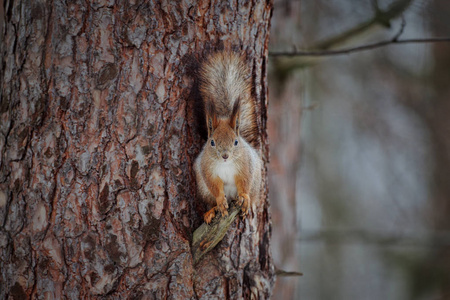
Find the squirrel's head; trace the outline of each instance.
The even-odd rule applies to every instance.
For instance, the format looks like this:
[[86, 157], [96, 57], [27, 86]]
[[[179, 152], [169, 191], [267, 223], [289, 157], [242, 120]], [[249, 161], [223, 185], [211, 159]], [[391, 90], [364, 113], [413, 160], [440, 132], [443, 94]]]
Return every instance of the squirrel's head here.
[[242, 140], [239, 135], [239, 111], [240, 101], [236, 99], [230, 118], [223, 119], [218, 117], [214, 107], [211, 103], [207, 105], [206, 118], [207, 116], [208, 139], [206, 147], [207, 151], [216, 155], [218, 160], [222, 160], [223, 162], [232, 161], [241, 145]]

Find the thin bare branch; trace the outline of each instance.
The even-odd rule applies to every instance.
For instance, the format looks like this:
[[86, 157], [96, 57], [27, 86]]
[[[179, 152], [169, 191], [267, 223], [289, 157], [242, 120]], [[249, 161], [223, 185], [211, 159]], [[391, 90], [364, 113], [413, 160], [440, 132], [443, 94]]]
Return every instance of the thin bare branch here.
[[[381, 10], [378, 5], [377, 1], [373, 2], [374, 11], [374, 15], [369, 19], [335, 36], [320, 42], [314, 45], [313, 49], [320, 50], [328, 50], [335, 49], [340, 46], [347, 44], [356, 38], [365, 34], [370, 30], [379, 25], [386, 27], [390, 27], [391, 21], [401, 16], [413, 1], [414, 0], [400, 0], [393, 3], [385, 10]], [[402, 28], [400, 32], [403, 32]]]
[[[374, 11], [374, 15], [369, 19], [337, 35], [317, 43], [310, 48], [312, 50], [298, 50], [296, 46], [291, 50], [279, 52], [274, 51], [269, 52], [270, 57], [278, 57], [273, 63], [275, 72], [277, 73], [279, 78], [284, 78], [291, 72], [299, 68], [303, 68], [319, 62], [331, 55], [348, 54], [347, 50], [353, 48], [344, 48], [356, 43], [355, 41], [366, 36], [368, 32], [378, 30], [383, 27], [390, 27], [391, 21], [401, 16], [414, 0], [398, 0], [394, 2], [385, 10], [381, 10], [378, 5], [378, 1], [374, 0], [372, 4]], [[397, 40], [403, 32], [404, 23], [393, 39]], [[339, 51], [339, 48], [344, 49]]]
[[287, 271], [279, 269], [276, 269], [275, 274], [276, 276], [281, 277], [288, 277], [299, 276], [303, 276], [303, 273], [294, 271]]
[[269, 52], [269, 56], [274, 57], [279, 57], [312, 56], [330, 56], [348, 54], [369, 50], [392, 45], [406, 44], [419, 43], [429, 43], [450, 42], [450, 37], [438, 37], [434, 38], [424, 38], [406, 39], [398, 40], [392, 39], [374, 43], [370, 44], [363, 45], [355, 47], [333, 50], [300, 51], [274, 52]]
[[403, 34], [405, 26], [406, 26], [406, 21], [404, 15], [402, 15], [401, 20], [402, 20], [401, 25], [399, 30], [393, 38], [392, 40], [394, 41], [398, 41], [401, 35]]

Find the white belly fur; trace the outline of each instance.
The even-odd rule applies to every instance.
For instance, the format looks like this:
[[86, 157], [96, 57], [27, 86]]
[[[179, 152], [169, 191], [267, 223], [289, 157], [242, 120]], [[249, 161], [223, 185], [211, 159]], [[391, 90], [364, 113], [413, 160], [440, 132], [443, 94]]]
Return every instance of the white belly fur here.
[[234, 199], [237, 195], [237, 189], [235, 184], [235, 180], [234, 178], [236, 173], [236, 169], [231, 162], [222, 162], [217, 164], [215, 170], [215, 174], [223, 181], [224, 185], [224, 190], [225, 196], [229, 199]]

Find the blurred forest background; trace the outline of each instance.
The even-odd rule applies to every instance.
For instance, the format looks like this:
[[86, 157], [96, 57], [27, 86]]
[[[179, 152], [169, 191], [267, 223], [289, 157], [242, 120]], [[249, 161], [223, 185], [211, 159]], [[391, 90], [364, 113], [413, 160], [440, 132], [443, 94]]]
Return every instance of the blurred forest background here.
[[[450, 299], [450, 42], [398, 44], [342, 55], [324, 56], [270, 57], [269, 134], [271, 148], [270, 177], [270, 194], [273, 225], [273, 253], [275, 265], [282, 270], [303, 272], [303, 277], [278, 277], [273, 299]], [[270, 45], [271, 54], [279, 51], [343, 49], [393, 39], [450, 37], [450, 1], [438, 0], [357, 1], [343, 0], [275, 0]]]

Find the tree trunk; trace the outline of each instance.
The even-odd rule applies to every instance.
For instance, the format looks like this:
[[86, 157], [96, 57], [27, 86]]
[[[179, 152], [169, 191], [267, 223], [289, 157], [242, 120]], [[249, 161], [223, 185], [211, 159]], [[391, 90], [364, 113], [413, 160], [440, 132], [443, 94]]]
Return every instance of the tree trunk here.
[[[450, 46], [445, 43], [434, 43], [432, 50], [434, 57], [434, 62], [430, 71], [427, 84], [433, 91], [430, 96], [412, 104], [417, 114], [423, 118], [429, 129], [429, 140], [433, 158], [432, 171], [432, 177], [430, 181], [430, 193], [429, 202], [431, 208], [428, 215], [431, 227], [438, 233], [450, 234], [450, 138], [449, 134], [450, 128], [449, 114], [450, 110], [450, 89], [448, 84], [450, 79], [449, 69], [450, 65]], [[436, 297], [448, 298], [450, 294], [450, 245], [443, 243], [441, 247], [436, 247], [425, 260], [423, 264], [418, 268], [414, 279], [422, 284], [414, 285], [414, 292], [426, 294], [430, 290], [435, 292]], [[450, 14], [450, 7], [448, 3], [435, 0], [430, 2], [429, 18], [435, 14], [437, 21]], [[438, 36], [448, 34], [450, 27], [447, 23], [434, 22], [431, 27], [432, 36]]]
[[247, 2], [221, 1], [154, 1], [138, 3], [134, 1], [19, 1], [5, 0], [1, 8], [0, 53], [1, 65], [0, 146], [0, 299], [40, 298], [55, 299], [113, 298], [118, 299], [251, 299], [269, 298], [273, 284], [273, 270], [270, 251], [270, 223], [266, 188], [261, 204], [249, 220], [236, 219], [222, 242], [194, 266], [191, 251], [192, 232], [202, 223], [203, 205], [196, 198], [196, 188], [192, 164], [204, 141], [196, 125], [194, 93], [195, 81], [195, 58], [209, 49], [232, 48], [246, 53], [252, 72], [262, 142], [261, 150], [265, 163], [268, 156], [266, 129], [267, 89], [266, 78], [268, 35], [272, 4], [264, 1]]

